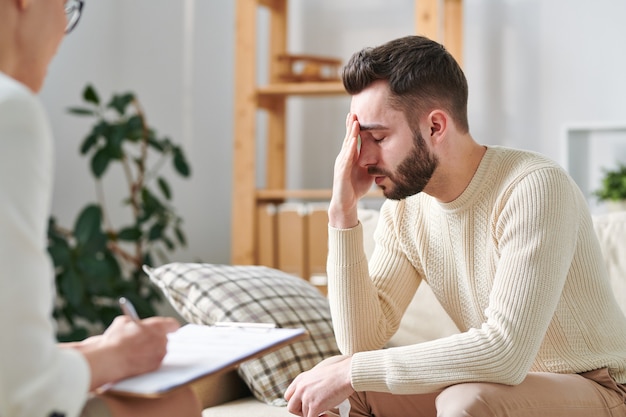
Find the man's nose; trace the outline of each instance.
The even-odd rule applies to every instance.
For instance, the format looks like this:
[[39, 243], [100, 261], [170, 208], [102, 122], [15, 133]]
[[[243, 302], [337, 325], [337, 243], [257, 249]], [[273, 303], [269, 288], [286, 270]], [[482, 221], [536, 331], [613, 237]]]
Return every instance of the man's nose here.
[[369, 140], [361, 140], [361, 144], [359, 156], [358, 161], [359, 166], [363, 167], [367, 167], [371, 165], [376, 165], [377, 161], [377, 147], [373, 141]]

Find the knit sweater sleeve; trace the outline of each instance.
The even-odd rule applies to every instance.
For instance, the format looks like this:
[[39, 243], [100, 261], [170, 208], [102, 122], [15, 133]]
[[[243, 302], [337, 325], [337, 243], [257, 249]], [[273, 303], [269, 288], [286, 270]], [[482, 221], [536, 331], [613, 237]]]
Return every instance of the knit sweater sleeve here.
[[[520, 178], [510, 185], [494, 209], [497, 213], [491, 225], [491, 239], [497, 241], [498, 257], [483, 324], [446, 338], [404, 347], [379, 349], [382, 339], [394, 329], [399, 312], [404, 311], [407, 295], [410, 299], [419, 280], [416, 268], [411, 274], [407, 260], [394, 251], [402, 246], [401, 241], [378, 248], [371, 267], [379, 275], [374, 278], [375, 283], [362, 277], [369, 274], [361, 262], [351, 264], [344, 259], [342, 268], [329, 270], [329, 275], [345, 296], [330, 298], [335, 312], [342, 312], [342, 316], [333, 315], [339, 340], [347, 353], [354, 353], [352, 364], [352, 384], [357, 391], [376, 391], [407, 394], [432, 392], [456, 383], [481, 381], [508, 384], [519, 384], [531, 368], [559, 301], [576, 246], [580, 199], [566, 174], [556, 167], [538, 169]], [[342, 232], [335, 231], [331, 252], [348, 242], [340, 237]], [[400, 235], [382, 224], [380, 232], [396, 238]], [[356, 331], [352, 328], [359, 320], [366, 321]], [[472, 300], [471, 288], [463, 296]], [[400, 287], [394, 291], [388, 290], [394, 286]]]
[[[386, 202], [381, 212], [381, 219], [375, 233], [376, 245], [372, 259], [383, 257], [384, 261], [379, 262], [376, 270], [370, 270], [363, 246], [363, 232], [361, 224], [354, 228], [345, 230], [329, 228], [329, 252], [327, 260], [327, 267], [329, 279], [328, 292], [335, 333], [339, 348], [345, 354], [352, 354], [356, 352], [382, 348], [399, 327], [401, 318], [418, 286], [421, 278], [404, 254], [399, 243], [388, 231], [391, 226], [391, 215], [396, 209], [392, 202]], [[387, 276], [391, 279], [381, 279]]]
[[52, 316], [52, 304], [54, 296], [52, 266], [46, 250], [46, 232], [52, 183], [52, 141], [47, 119], [39, 101], [22, 86], [0, 73], [0, 259], [2, 266], [0, 300], [0, 327], [3, 332], [0, 342], [0, 416], [17, 417], [58, 415], [77, 416], [87, 396], [90, 376], [87, 361], [76, 351], [57, 347]]

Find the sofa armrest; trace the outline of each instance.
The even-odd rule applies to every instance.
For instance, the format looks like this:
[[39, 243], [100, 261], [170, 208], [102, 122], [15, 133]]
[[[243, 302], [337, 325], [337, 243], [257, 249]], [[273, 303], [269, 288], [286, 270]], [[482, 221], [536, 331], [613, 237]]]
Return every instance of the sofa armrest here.
[[252, 395], [250, 391], [238, 374], [236, 369], [232, 369], [226, 372], [221, 372], [201, 378], [191, 383], [191, 387], [202, 405], [203, 409]]

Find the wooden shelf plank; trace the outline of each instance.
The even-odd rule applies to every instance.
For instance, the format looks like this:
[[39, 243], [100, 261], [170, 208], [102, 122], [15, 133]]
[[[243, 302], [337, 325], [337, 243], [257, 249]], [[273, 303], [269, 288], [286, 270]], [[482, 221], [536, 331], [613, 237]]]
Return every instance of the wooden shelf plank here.
[[329, 81], [327, 82], [320, 82], [276, 83], [260, 87], [257, 90], [257, 94], [261, 99], [265, 96], [271, 96], [304, 95], [308, 96], [323, 95], [347, 95], [342, 83], [339, 81]]
[[[312, 200], [329, 200], [332, 195], [332, 189], [260, 189], [256, 191], [256, 197], [258, 201], [267, 201], [291, 199]], [[384, 198], [381, 190], [372, 190], [366, 194], [364, 198]]]

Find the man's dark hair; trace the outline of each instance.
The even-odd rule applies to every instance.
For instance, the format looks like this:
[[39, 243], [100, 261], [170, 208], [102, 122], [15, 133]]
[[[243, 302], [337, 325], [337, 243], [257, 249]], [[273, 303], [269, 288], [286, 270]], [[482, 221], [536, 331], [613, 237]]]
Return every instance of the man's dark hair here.
[[388, 82], [391, 93], [391, 105], [404, 113], [411, 127], [417, 126], [417, 118], [436, 108], [441, 108], [450, 114], [458, 129], [465, 133], [469, 131], [467, 112], [468, 86], [464, 73], [453, 57], [441, 44], [421, 36], [408, 36], [393, 40], [375, 48], [366, 48], [354, 54], [343, 69], [342, 76], [345, 90], [352, 95], [359, 93], [376, 81], [383, 80]]

